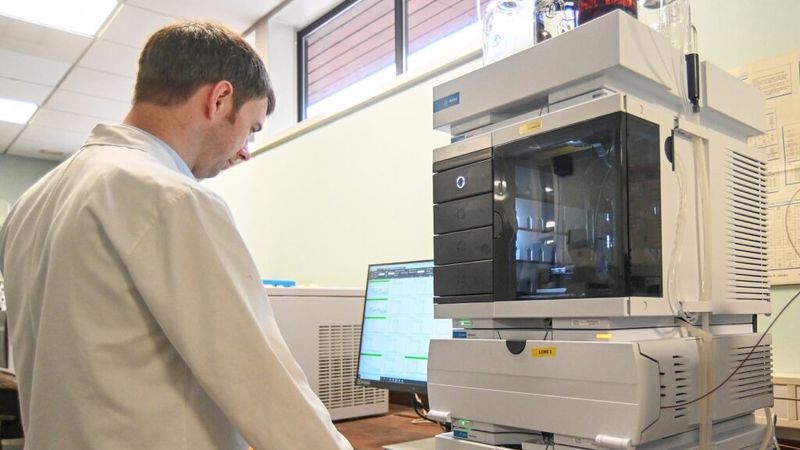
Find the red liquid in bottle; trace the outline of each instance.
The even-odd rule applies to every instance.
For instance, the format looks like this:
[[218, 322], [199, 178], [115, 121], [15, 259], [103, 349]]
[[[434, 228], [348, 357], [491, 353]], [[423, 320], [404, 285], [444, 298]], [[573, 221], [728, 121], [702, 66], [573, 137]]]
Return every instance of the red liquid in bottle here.
[[637, 18], [637, 4], [636, 0], [579, 0], [578, 5], [578, 25], [583, 24], [595, 18], [615, 10], [620, 9]]

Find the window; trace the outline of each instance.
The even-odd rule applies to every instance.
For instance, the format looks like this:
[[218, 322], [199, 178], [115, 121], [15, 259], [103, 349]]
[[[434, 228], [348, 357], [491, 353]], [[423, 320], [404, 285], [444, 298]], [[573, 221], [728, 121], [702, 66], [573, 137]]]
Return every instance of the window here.
[[[422, 70], [453, 54], [453, 46], [462, 47], [468, 42], [479, 43], [478, 6], [483, 9], [488, 0], [347, 0], [298, 33], [298, 119], [302, 120], [320, 113], [336, 110], [354, 102], [368, 98], [399, 75], [410, 70]], [[465, 39], [465, 35], [472, 35], [473, 39]]]

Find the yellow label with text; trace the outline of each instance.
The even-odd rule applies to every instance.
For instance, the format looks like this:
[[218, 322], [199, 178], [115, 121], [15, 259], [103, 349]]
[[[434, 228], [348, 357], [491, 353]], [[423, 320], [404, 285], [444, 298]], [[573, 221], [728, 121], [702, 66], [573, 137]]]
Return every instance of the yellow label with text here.
[[521, 135], [529, 133], [542, 127], [542, 120], [535, 120], [533, 121], [527, 122], [519, 126], [518, 130], [518, 134]]
[[535, 358], [544, 357], [555, 357], [557, 349], [556, 347], [534, 347], [531, 351], [531, 356]]

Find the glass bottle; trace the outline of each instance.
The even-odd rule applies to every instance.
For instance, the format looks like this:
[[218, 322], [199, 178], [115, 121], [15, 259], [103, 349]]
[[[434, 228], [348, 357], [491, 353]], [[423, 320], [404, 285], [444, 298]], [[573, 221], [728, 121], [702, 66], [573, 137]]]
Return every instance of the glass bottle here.
[[536, 26], [536, 42], [538, 43], [550, 38], [567, 32], [575, 27], [575, 0], [536, 0], [535, 14]]
[[483, 61], [486, 65], [529, 47], [534, 44], [533, 0], [493, 0], [487, 4], [483, 22]]
[[640, 11], [640, 20], [652, 28], [669, 38], [673, 46], [686, 54], [696, 52], [696, 29], [692, 26], [689, 0], [639, 0], [642, 7]]

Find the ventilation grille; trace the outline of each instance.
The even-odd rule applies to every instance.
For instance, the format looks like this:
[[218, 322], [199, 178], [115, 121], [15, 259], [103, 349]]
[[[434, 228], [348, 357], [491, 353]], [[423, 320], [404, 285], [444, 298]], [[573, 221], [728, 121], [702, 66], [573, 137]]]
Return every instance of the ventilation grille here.
[[730, 300], [752, 300], [769, 301], [769, 289], [767, 277], [767, 164], [730, 150], [727, 155], [725, 170], [726, 184], [726, 226], [727, 230], [726, 251], [730, 266], [727, 275], [728, 296]]
[[[772, 362], [771, 345], [763, 344], [756, 347], [750, 346], [735, 347], [730, 350], [728, 358], [729, 367], [731, 371], [742, 365], [729, 382], [729, 394], [732, 401], [743, 400], [764, 395], [771, 395], [773, 388], [771, 376]], [[748, 359], [742, 364], [746, 357]]]
[[[661, 384], [661, 401], [662, 405], [681, 405], [690, 401], [691, 387], [694, 383], [689, 359], [682, 355], [672, 355], [671, 359], [661, 366], [660, 378]], [[679, 419], [685, 417], [691, 407], [687, 405], [668, 409], [672, 414], [674, 419]]]
[[318, 330], [319, 339], [318, 346], [318, 368], [319, 398], [329, 410], [340, 408], [383, 403], [386, 395], [385, 390], [365, 387], [355, 385], [357, 370], [361, 325], [319, 325]]

